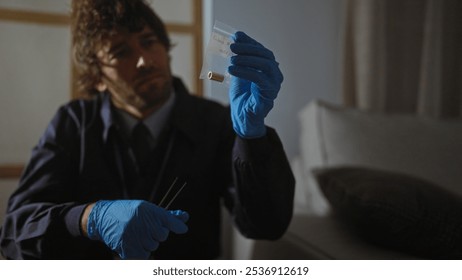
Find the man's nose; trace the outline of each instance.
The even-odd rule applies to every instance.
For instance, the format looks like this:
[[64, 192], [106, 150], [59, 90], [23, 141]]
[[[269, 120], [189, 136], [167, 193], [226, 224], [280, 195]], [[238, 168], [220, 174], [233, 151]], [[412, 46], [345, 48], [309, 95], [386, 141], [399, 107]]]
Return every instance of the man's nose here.
[[146, 59], [142, 56], [140, 56], [137, 62], [136, 67], [137, 68], [141, 68], [146, 67], [147, 63], [146, 64]]

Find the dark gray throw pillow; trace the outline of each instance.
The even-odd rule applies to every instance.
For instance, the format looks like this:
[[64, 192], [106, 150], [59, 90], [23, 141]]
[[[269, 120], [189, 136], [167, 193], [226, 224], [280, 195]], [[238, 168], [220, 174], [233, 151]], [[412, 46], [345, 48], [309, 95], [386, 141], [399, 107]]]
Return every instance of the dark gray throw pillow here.
[[399, 173], [360, 167], [338, 167], [313, 170], [316, 179], [323, 193], [336, 213], [366, 239], [377, 244], [389, 247], [425, 258], [434, 259], [462, 259], [462, 197], [452, 193], [430, 182], [411, 176]]

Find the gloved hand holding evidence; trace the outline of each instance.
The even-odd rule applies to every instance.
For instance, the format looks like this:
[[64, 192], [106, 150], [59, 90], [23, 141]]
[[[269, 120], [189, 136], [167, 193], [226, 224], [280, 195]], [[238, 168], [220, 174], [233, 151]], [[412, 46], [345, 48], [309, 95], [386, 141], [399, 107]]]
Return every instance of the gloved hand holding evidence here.
[[239, 31], [234, 34], [234, 43], [230, 45], [231, 51], [237, 55], [231, 57], [231, 66], [229, 66], [228, 71], [232, 76], [229, 91], [229, 95], [233, 125], [235, 131], [240, 137], [247, 138], [257, 138], [266, 135], [266, 128], [264, 123], [264, 119], [273, 107], [273, 102], [277, 96], [283, 80], [283, 76], [275, 59], [273, 52], [266, 48], [261, 44], [244, 33]]
[[161, 242], [166, 240], [170, 231], [179, 234], [187, 233], [188, 229], [186, 223], [189, 218], [188, 213], [180, 210], [173, 211], [169, 211], [148, 202], [140, 200], [105, 200], [96, 202], [92, 209], [88, 218], [87, 229], [88, 237], [93, 240], [98, 240], [103, 242], [111, 249], [118, 253], [121, 259], [148, 259], [151, 253], [156, 250]]

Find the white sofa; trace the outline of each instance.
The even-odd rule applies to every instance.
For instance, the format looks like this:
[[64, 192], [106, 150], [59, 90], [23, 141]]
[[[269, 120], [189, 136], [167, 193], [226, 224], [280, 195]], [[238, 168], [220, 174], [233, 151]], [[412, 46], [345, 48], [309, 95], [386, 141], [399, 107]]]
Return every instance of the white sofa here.
[[366, 241], [333, 211], [331, 206], [314, 178], [313, 169], [333, 167], [358, 166], [400, 173], [425, 180], [447, 189], [456, 194], [462, 194], [462, 121], [446, 121], [408, 115], [374, 113], [345, 108], [320, 101], [314, 101], [301, 111], [299, 117], [301, 125], [300, 156], [291, 162], [296, 179], [295, 214], [289, 229], [283, 238], [276, 242], [259, 241], [254, 244], [250, 257], [258, 259], [417, 259], [422, 257]]

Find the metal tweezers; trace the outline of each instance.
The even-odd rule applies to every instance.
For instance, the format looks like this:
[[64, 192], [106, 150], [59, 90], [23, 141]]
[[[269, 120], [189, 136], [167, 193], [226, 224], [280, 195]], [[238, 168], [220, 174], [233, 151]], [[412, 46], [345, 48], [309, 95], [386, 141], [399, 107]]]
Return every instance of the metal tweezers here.
[[[159, 206], [167, 210], [172, 203], [177, 197], [184, 188], [186, 186], [187, 182], [186, 182], [179, 188], [171, 199], [167, 202], [165, 202], [169, 196], [170, 193], [174, 188], [178, 180], [178, 177], [176, 177], [172, 184], [170, 186], [166, 193], [158, 205]], [[166, 204], [165, 206], [163, 205]]]

